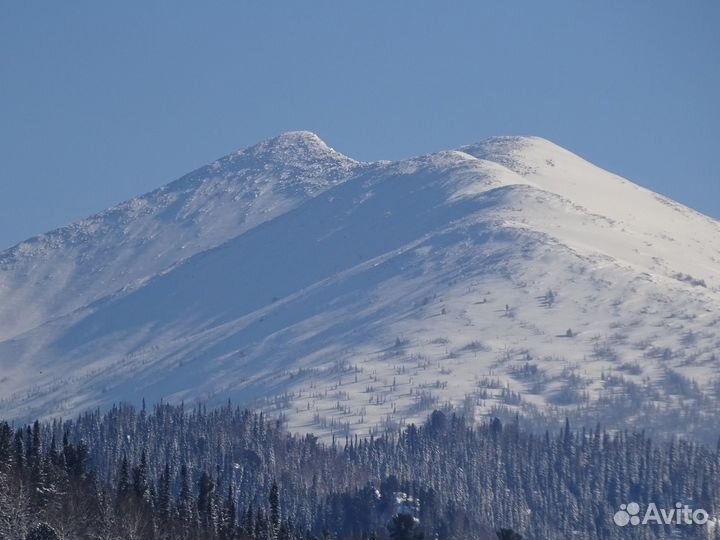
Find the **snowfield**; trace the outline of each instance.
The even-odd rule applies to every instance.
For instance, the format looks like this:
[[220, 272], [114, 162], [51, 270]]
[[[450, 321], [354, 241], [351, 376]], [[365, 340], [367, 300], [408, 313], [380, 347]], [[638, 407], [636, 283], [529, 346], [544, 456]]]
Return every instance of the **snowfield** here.
[[331, 149], [313, 133], [289, 133], [228, 156], [154, 192], [0, 253], [0, 417], [23, 420], [39, 416], [67, 416], [122, 400], [220, 403], [230, 398], [284, 417], [290, 430], [328, 435], [364, 434], [424, 418], [432, 409], [448, 406], [471, 415], [519, 415], [538, 427], [569, 417], [578, 423], [641, 428], [713, 439], [720, 416], [720, 223], [597, 167], [541, 137], [499, 137], [462, 148], [398, 162], [359, 163]]

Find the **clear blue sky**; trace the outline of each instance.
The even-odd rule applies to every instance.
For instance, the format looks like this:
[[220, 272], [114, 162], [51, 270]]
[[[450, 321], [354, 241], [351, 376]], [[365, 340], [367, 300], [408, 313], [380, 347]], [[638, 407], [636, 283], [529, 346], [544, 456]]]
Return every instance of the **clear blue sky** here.
[[549, 138], [600, 165], [715, 217], [720, 217], [720, 7], [717, 0], [491, 1], [424, 2], [398, 1], [125, 1], [121, 2], [0, 0], [0, 249], [152, 189], [226, 153], [287, 130], [314, 130], [333, 147], [360, 160], [394, 159], [458, 146], [499, 134], [534, 134]]

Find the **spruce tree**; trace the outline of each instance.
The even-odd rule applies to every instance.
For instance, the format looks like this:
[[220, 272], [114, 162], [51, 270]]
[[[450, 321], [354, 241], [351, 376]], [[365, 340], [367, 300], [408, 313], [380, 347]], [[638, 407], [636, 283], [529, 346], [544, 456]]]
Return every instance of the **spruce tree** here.
[[280, 526], [280, 509], [279, 490], [277, 484], [273, 482], [269, 496], [270, 512], [270, 534], [273, 539], [277, 537]]

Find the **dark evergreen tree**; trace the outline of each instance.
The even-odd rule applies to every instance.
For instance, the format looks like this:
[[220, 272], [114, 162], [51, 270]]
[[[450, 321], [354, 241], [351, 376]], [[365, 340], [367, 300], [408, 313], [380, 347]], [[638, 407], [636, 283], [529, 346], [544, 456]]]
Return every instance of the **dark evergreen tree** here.
[[41, 523], [32, 527], [26, 536], [26, 540], [61, 540], [59, 533], [52, 527], [46, 523]]
[[133, 467], [132, 473], [133, 489], [134, 495], [139, 499], [147, 499], [149, 494], [148, 469], [147, 457], [144, 449], [141, 455], [140, 463], [137, 466]]
[[497, 536], [498, 540], [523, 540], [522, 536], [511, 529], [501, 529], [497, 531]]
[[[117, 489], [118, 499], [123, 500], [129, 496], [130, 492], [130, 478], [129, 465], [127, 457], [123, 456], [120, 466], [120, 470], [118, 474]], [[67, 446], [64, 447], [67, 449]]]
[[202, 472], [199, 482], [199, 491], [197, 507], [201, 525], [214, 534], [217, 533], [218, 526], [217, 511], [215, 493], [215, 484], [210, 475], [206, 472]]
[[413, 516], [406, 514], [399, 514], [393, 517], [392, 521], [388, 526], [389, 533], [392, 540], [423, 540], [423, 533], [419, 530], [418, 523]]
[[277, 484], [273, 482], [269, 496], [270, 512], [270, 521], [269, 525], [270, 529], [270, 537], [274, 539], [278, 535], [280, 527], [280, 505], [279, 490]]
[[177, 512], [179, 519], [179, 527], [183, 536], [186, 538], [195, 527], [196, 523], [193, 499], [193, 494], [190, 475], [185, 463], [182, 464], [180, 474], [180, 479], [181, 485], [177, 508]]
[[229, 484], [227, 494], [223, 506], [220, 523], [220, 536], [222, 540], [235, 540], [237, 528], [236, 521], [236, 503], [234, 490], [232, 484]]
[[172, 496], [170, 487], [171, 475], [169, 463], [166, 462], [164, 470], [160, 477], [158, 484], [156, 506], [159, 520], [163, 524], [169, 523], [171, 516], [171, 498]]

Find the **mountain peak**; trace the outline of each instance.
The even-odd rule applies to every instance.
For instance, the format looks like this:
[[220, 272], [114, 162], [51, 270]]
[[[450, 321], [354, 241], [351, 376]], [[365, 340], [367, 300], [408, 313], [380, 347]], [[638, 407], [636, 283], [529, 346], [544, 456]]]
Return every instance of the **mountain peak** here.
[[276, 162], [281, 161], [288, 165], [305, 165], [316, 161], [325, 162], [329, 160], [347, 164], [356, 163], [356, 161], [338, 152], [325, 143], [317, 134], [309, 131], [292, 131], [286, 132], [255, 145], [237, 152], [234, 157], [248, 157]]
[[524, 176], [537, 171], [539, 166], [553, 166], [554, 162], [558, 160], [565, 161], [569, 160], [586, 163], [583, 159], [564, 148], [546, 139], [536, 136], [498, 136], [489, 138], [477, 143], [461, 147], [459, 150], [478, 158], [499, 163], [519, 174]]
[[313, 142], [318, 142], [322, 144], [325, 144], [317, 134], [311, 131], [305, 130], [292, 131], [284, 132], [269, 140], [280, 141], [284, 141], [300, 143]]
[[263, 146], [266, 148], [278, 149], [289, 148], [312, 148], [325, 150], [330, 148], [318, 135], [310, 131], [301, 130], [295, 131], [284, 132], [276, 136], [266, 140], [255, 146]]

